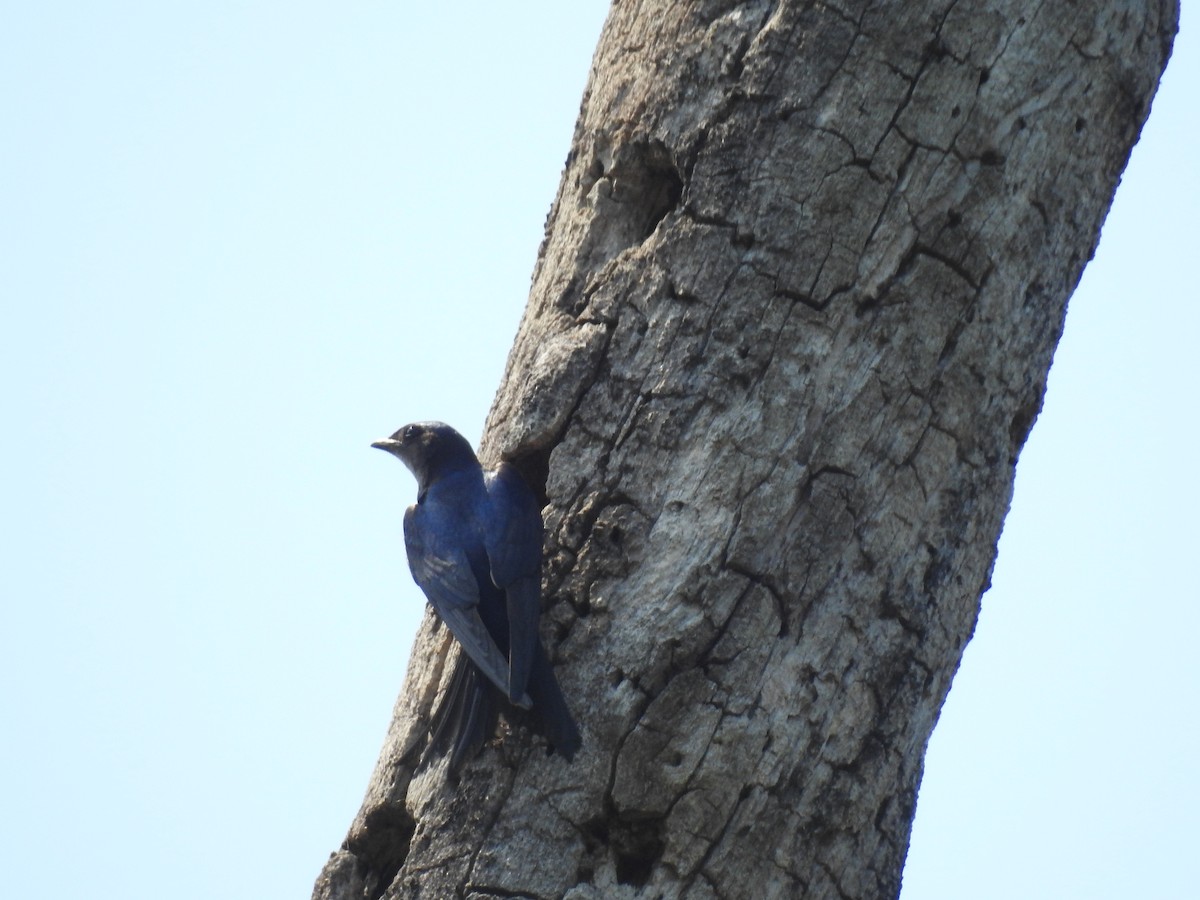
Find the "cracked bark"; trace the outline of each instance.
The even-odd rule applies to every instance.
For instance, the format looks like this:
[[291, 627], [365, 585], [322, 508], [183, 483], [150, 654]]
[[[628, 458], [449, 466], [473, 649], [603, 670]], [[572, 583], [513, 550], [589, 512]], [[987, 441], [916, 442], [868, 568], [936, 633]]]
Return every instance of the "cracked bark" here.
[[901, 4], [628, 0], [614, 4], [600, 42], [568, 161], [538, 259], [529, 303], [486, 429], [484, 457], [514, 459], [546, 498], [545, 635], [586, 738], [582, 755], [568, 766], [516, 727], [468, 767], [456, 789], [437, 770], [412, 775], [450, 644], [427, 615], [395, 716], [361, 811], [317, 882], [315, 898], [484, 897], [890, 898], [898, 893], [924, 751], [988, 583], [1019, 451], [1037, 414], [1062, 320], [1168, 56], [1179, 13], [1174, 2], [912, 2]]

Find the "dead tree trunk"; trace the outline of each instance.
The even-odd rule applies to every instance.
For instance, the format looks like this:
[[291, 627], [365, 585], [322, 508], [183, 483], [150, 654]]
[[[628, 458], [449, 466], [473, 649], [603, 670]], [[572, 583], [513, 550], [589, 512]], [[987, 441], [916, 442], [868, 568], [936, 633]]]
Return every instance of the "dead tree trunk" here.
[[364, 808], [317, 883], [316, 898], [487, 897], [883, 898], [897, 895], [925, 748], [986, 589], [1021, 447], [1038, 412], [1067, 301], [1087, 260], [1168, 56], [1178, 16], [1174, 0], [1032, 4], [1008, 0], [914, 0], [902, 4], [617, 0], [603, 34], [519, 335], [488, 424], [485, 456], [515, 459], [546, 498], [545, 635], [586, 737], [575, 764], [549, 757], [520, 729], [471, 764], [456, 788], [437, 770], [412, 777], [448, 644], [427, 618]]

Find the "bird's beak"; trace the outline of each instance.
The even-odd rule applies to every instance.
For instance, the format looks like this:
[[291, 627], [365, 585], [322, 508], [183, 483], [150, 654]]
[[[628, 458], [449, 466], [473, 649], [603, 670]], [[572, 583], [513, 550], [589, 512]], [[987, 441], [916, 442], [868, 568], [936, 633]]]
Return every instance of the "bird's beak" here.
[[373, 442], [370, 446], [374, 448], [383, 450], [395, 454], [401, 446], [400, 442], [390, 438], [385, 438]]

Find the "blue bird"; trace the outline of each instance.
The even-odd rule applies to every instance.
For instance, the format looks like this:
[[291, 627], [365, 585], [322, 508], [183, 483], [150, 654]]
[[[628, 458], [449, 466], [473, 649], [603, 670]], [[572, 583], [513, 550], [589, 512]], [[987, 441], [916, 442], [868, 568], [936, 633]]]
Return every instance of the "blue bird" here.
[[389, 438], [371, 444], [396, 456], [410, 469], [418, 483], [417, 502], [406, 510], [403, 525], [411, 575], [463, 649], [447, 690], [431, 720], [431, 737], [421, 765], [452, 747], [449, 770], [453, 777], [495, 732], [498, 712], [515, 707], [528, 711], [528, 720], [559, 755], [571, 761], [582, 741], [538, 634], [543, 524], [537, 500], [514, 466], [503, 462], [496, 470], [484, 472], [469, 443], [451, 427], [441, 422], [419, 422], [403, 426]]

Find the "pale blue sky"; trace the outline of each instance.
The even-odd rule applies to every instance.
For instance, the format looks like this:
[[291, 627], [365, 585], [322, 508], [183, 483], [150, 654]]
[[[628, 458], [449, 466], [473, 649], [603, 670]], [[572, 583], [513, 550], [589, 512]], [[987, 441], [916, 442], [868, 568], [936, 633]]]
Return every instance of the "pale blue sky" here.
[[[28, 900], [76, 895], [97, 899], [303, 898], [356, 811], [392, 710], [423, 601], [405, 567], [398, 516], [414, 491], [406, 472], [367, 444], [409, 419], [445, 418], [476, 442], [520, 315], [606, 2], [458, 3], [449, 14], [428, 4], [49, 2], [0, 9], [0, 415], [6, 423], [0, 491], [0, 865], [8, 895]], [[981, 619], [931, 747], [903, 898], [1182, 897], [1192, 892], [1200, 787], [1194, 749], [1200, 673], [1194, 539], [1200, 317], [1193, 285], [1200, 184], [1194, 162], [1200, 51], [1185, 30], [1093, 262], [1072, 304], [1046, 404], [1020, 465], [1016, 496]]]

